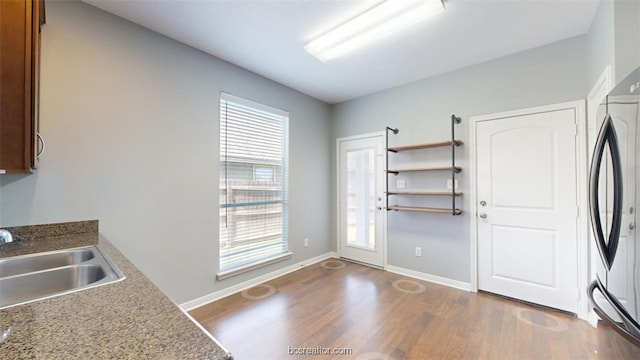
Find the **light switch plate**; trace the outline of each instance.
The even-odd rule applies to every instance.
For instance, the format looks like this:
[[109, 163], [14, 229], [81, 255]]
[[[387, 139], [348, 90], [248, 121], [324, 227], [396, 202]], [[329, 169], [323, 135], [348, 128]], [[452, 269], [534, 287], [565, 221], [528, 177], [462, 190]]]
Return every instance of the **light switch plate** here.
[[397, 179], [396, 185], [397, 189], [405, 189], [406, 185], [406, 181], [403, 179]]

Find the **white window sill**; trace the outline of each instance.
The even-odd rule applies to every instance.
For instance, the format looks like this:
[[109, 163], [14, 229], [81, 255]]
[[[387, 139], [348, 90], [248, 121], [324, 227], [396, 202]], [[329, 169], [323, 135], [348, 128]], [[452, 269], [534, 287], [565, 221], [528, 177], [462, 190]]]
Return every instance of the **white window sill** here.
[[247, 265], [229, 270], [219, 272], [215, 275], [217, 280], [222, 280], [245, 273], [253, 270], [273, 264], [279, 262], [291, 259], [292, 254], [291, 252], [287, 252], [273, 257], [262, 260], [258, 262]]

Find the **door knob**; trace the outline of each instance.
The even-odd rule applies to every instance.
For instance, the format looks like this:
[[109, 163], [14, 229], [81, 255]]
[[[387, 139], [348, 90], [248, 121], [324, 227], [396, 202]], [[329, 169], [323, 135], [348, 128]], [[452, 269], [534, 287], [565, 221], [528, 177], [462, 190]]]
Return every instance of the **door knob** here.
[[487, 214], [485, 213], [480, 213], [480, 218], [485, 219], [487, 218]]
[[487, 201], [480, 201], [480, 205], [484, 207], [484, 205], [485, 207], [487, 203], [485, 202]]
[[635, 223], [631, 222], [629, 225], [629, 229], [631, 230], [634, 230], [635, 228]]

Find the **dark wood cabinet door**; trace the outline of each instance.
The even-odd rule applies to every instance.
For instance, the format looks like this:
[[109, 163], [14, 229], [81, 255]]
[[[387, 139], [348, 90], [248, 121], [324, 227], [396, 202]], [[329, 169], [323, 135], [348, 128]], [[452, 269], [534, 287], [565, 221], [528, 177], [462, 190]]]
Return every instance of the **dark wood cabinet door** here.
[[44, 20], [44, 3], [40, 0], [1, 0], [0, 5], [0, 167], [8, 173], [29, 173], [36, 167], [36, 155], [38, 122], [39, 94], [38, 87], [39, 77], [40, 35], [40, 27]]

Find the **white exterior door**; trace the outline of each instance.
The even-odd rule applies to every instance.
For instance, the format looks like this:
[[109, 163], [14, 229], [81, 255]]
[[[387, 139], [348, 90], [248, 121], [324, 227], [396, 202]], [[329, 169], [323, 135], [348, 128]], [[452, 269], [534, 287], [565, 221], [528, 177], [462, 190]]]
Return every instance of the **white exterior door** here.
[[478, 286], [482, 290], [538, 304], [576, 313], [578, 308], [577, 185], [577, 153], [576, 149], [577, 115], [575, 109], [564, 109], [523, 113], [507, 117], [488, 117], [475, 123], [476, 153]]
[[338, 139], [338, 205], [339, 211], [338, 248], [341, 257], [365, 263], [379, 267], [383, 267], [384, 257], [383, 241], [384, 237], [384, 222], [383, 165], [383, 148], [384, 141], [382, 133], [342, 139]]

